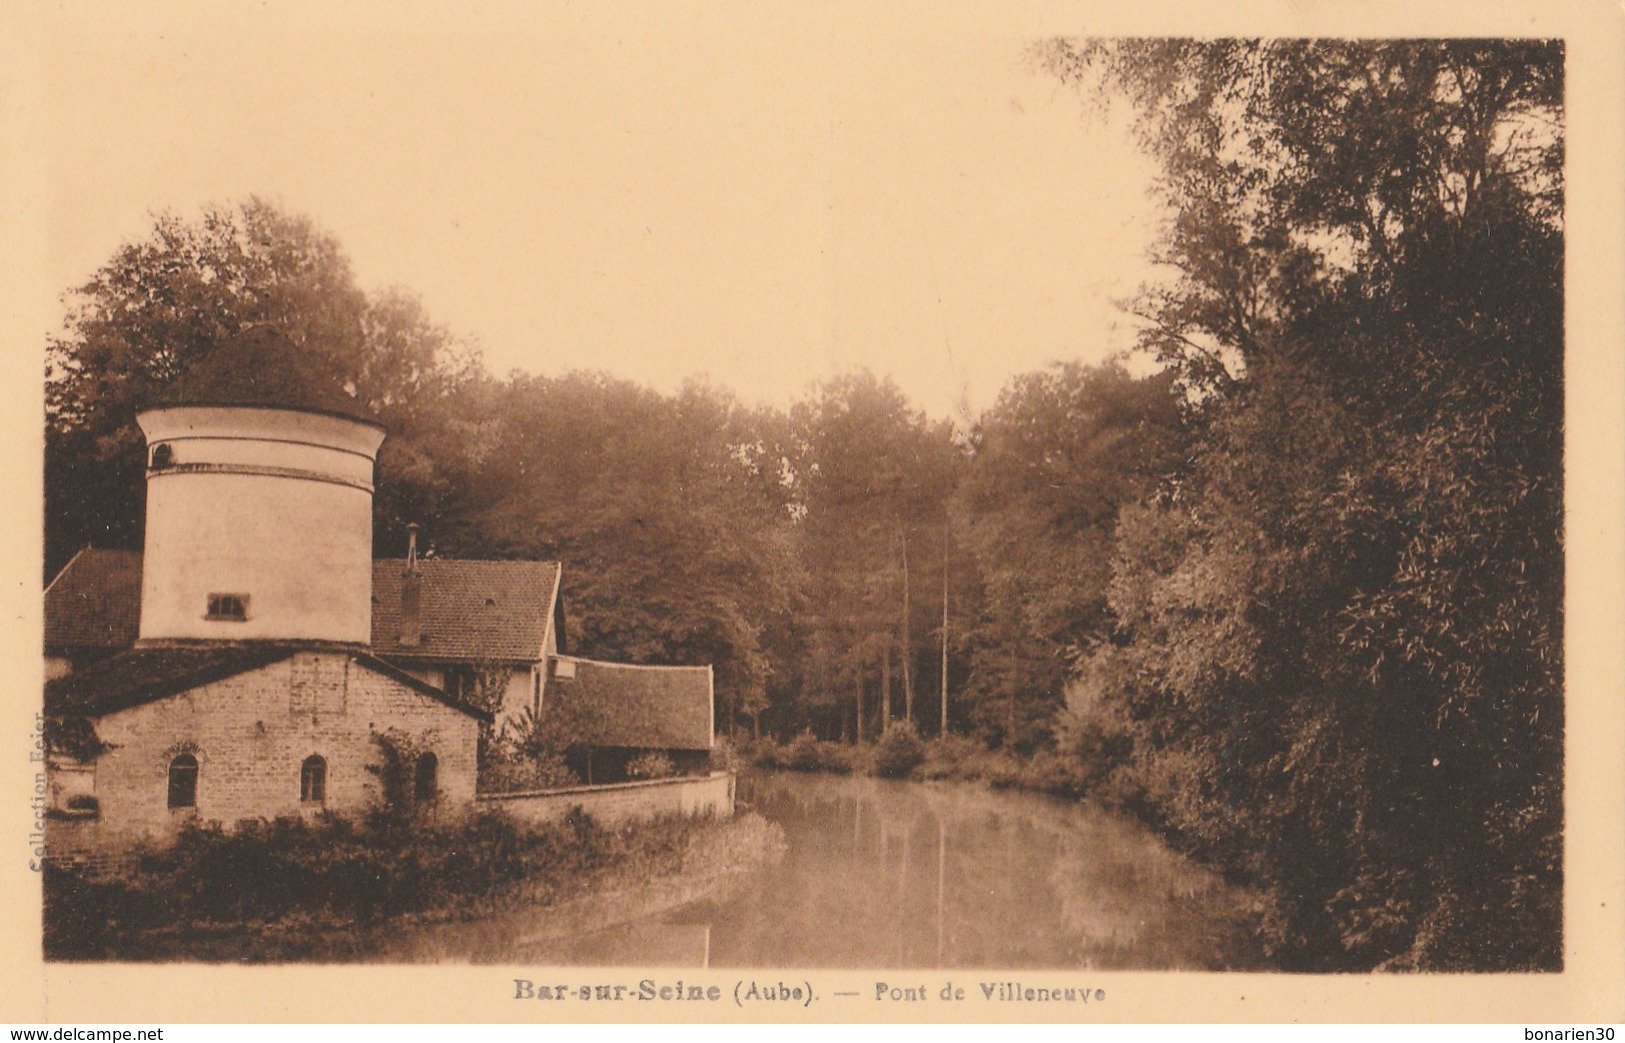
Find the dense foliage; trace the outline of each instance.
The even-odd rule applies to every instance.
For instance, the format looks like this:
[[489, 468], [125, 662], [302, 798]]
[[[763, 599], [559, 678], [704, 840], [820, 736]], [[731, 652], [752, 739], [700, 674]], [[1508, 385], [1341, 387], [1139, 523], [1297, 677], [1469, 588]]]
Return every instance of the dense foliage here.
[[1122, 512], [1109, 600], [1119, 634], [1091, 665], [1099, 689], [1088, 710], [1100, 733], [1127, 736], [1119, 767], [1148, 808], [1181, 836], [1270, 886], [1278, 902], [1269, 940], [1282, 960], [1304, 968], [1527, 968], [1559, 965], [1562, 754], [1562, 427], [1561, 46], [1536, 43], [1155, 42], [1109, 45], [1056, 43], [1044, 55], [1064, 78], [1101, 77], [1135, 99], [1177, 215], [1163, 259], [1180, 274], [1172, 287], [1146, 296], [1147, 343], [1187, 384], [1198, 407], [1196, 448], [1175, 477], [1175, 493]]
[[138, 546], [144, 496], [142, 439], [134, 415], [198, 369], [231, 336], [256, 323], [273, 326], [306, 354], [310, 368], [351, 392], [361, 407], [381, 419], [392, 432], [381, 456], [377, 505], [381, 538], [403, 540], [402, 527], [410, 516], [443, 508], [480, 452], [484, 378], [472, 348], [427, 318], [413, 294], [393, 288], [370, 298], [358, 289], [340, 244], [304, 218], [290, 215], [257, 198], [238, 206], [210, 208], [196, 223], [161, 214], [148, 238], [127, 244], [69, 297], [66, 328], [47, 345], [46, 416], [46, 568], [49, 576], [83, 545]]
[[[357, 292], [339, 246], [309, 223], [256, 201], [188, 223], [166, 216], [76, 293], [47, 378], [47, 565], [87, 541], [133, 547], [139, 539], [141, 476], [133, 412], [247, 323], [272, 321], [391, 427], [378, 479], [378, 549], [398, 554], [408, 519], [423, 523], [434, 554], [561, 559], [573, 651], [633, 661], [716, 664], [719, 726], [774, 734], [758, 759], [794, 768], [978, 778], [1099, 798], [1133, 811], [1275, 896], [1266, 942], [1282, 965], [1297, 968], [1552, 968], [1560, 962], [1562, 795], [1562, 49], [1520, 42], [1157, 41], [1047, 43], [1034, 52], [1047, 72], [1135, 105], [1171, 212], [1157, 281], [1135, 301], [1156, 376], [1068, 363], [1017, 377], [971, 427], [920, 414], [891, 382], [862, 372], [830, 380], [788, 410], [750, 409], [705, 384], [668, 396], [598, 374], [493, 379], [406, 294]], [[541, 731], [527, 753], [486, 757], [487, 776], [520, 787], [563, 767]]]
[[1120, 506], [1145, 500], [1180, 459], [1186, 441], [1170, 376], [1136, 380], [1120, 369], [1065, 365], [1015, 378], [979, 424], [975, 456], [957, 492], [956, 510], [978, 581], [976, 611], [965, 634], [966, 698], [978, 733], [1027, 754], [1046, 745], [1079, 656], [1108, 637], [1112, 625], [1107, 599], [1112, 559], [1112, 537]]

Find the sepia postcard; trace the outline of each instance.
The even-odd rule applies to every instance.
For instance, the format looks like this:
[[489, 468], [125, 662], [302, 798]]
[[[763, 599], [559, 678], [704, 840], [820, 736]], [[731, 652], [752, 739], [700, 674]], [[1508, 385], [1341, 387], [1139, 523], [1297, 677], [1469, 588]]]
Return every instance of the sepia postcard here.
[[1187, 3], [922, 4], [24, 5], [1, 79], [9, 460], [7, 753], [0, 758], [5, 1023], [1502, 1022], [1544, 1026], [1625, 1022], [1625, 351], [1625, 18], [1615, 4], [1279, 3], [1222, 11]]

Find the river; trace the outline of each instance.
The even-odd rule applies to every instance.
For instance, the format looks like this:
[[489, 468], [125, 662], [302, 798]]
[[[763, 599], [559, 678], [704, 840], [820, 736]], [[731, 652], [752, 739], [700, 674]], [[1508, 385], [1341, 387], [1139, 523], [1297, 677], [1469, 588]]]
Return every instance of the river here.
[[741, 779], [740, 802], [783, 827], [788, 845], [781, 862], [700, 899], [675, 893], [617, 896], [583, 911], [517, 910], [467, 923], [413, 927], [392, 936], [368, 957], [375, 960], [702, 967], [912, 968], [965, 967], [1223, 970], [1262, 968], [1250, 928], [1257, 903], [1210, 871], [1172, 852], [1142, 826], [1087, 805], [967, 784], [896, 782], [860, 777], [767, 773]]

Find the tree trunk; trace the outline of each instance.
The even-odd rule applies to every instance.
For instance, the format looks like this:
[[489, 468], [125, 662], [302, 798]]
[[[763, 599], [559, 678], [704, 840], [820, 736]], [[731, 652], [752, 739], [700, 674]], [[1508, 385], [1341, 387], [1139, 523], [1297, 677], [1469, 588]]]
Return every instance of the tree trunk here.
[[855, 669], [855, 704], [856, 708], [855, 721], [855, 743], [860, 746], [864, 740], [863, 718], [864, 714], [863, 681], [860, 656], [857, 661]]
[[902, 533], [902, 575], [903, 581], [900, 653], [905, 706], [905, 720], [913, 721], [914, 688], [911, 664], [910, 616], [910, 576], [909, 572], [907, 530], [905, 526]]
[[941, 709], [939, 736], [946, 736], [948, 732], [948, 664], [949, 608], [948, 586], [949, 576], [949, 528], [945, 517], [943, 543], [942, 623], [941, 636], [941, 675], [940, 679]]
[[884, 713], [881, 729], [882, 733], [890, 729], [892, 714], [891, 657], [890, 644], [885, 644], [882, 648], [882, 702]]

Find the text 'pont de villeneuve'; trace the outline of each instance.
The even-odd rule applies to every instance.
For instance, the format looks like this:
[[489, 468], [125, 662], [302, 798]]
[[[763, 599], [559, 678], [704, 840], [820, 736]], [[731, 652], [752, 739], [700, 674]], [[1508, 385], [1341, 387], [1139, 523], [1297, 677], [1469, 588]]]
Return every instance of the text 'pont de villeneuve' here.
[[978, 981], [968, 985], [950, 980], [939, 986], [920, 982], [910, 984], [877, 980], [864, 987], [818, 994], [807, 981], [738, 979], [729, 985], [680, 979], [668, 981], [646, 978], [633, 983], [539, 981], [514, 977], [512, 999], [532, 1001], [588, 1003], [732, 1003], [741, 1008], [758, 1004], [808, 1007], [825, 998], [851, 999], [866, 998], [872, 1002], [891, 1004], [955, 1003], [978, 1000], [997, 1003], [1100, 1003], [1106, 999], [1105, 989], [1054, 981], [1036, 984], [1016, 980]]

